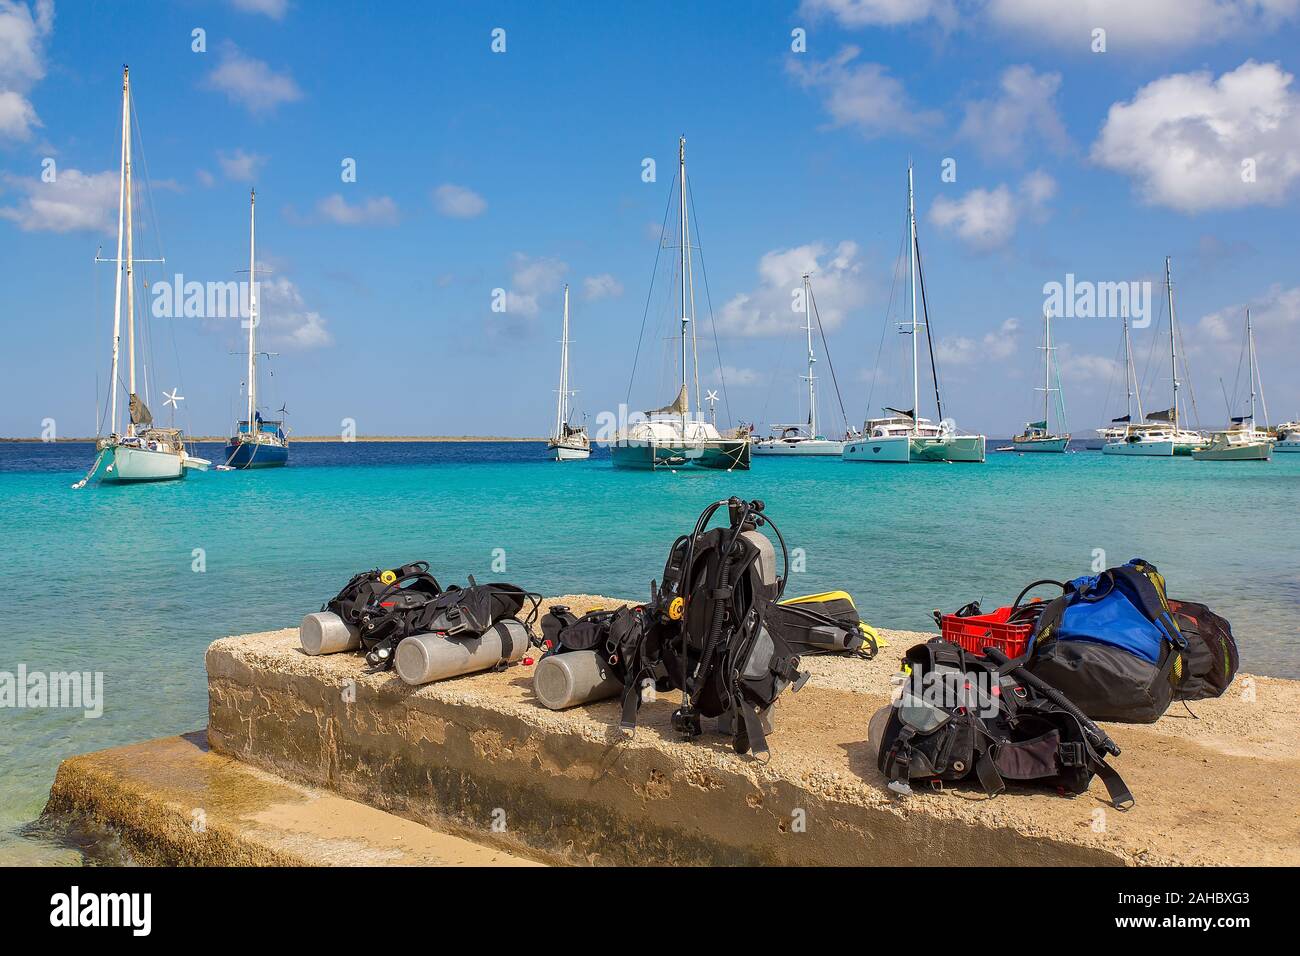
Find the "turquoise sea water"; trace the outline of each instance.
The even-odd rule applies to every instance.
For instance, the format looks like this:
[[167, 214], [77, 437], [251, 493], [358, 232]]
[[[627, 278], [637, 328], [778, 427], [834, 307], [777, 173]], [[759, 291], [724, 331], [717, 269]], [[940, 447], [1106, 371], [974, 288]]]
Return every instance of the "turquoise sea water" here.
[[[1232, 621], [1246, 670], [1300, 679], [1300, 542], [1295, 519], [1300, 482], [1300, 454], [1265, 464], [1110, 458], [1087, 450], [1062, 456], [991, 454], [986, 465], [851, 465], [836, 460], [758, 459], [749, 474], [616, 472], [603, 452], [588, 462], [549, 463], [540, 444], [299, 444], [285, 470], [196, 475], [179, 483], [70, 490], [94, 457], [87, 445], [0, 444], [0, 579], [7, 583], [9, 611], [0, 638], [0, 671], [96, 671], [104, 673], [104, 716], [87, 720], [80, 711], [0, 708], [0, 859], [78, 860], [19, 832], [42, 807], [59, 760], [69, 755], [200, 728], [207, 718], [203, 649], [218, 636], [294, 625], [361, 569], [427, 558], [440, 581], [507, 580], [543, 593], [586, 592], [638, 599], [660, 573], [668, 547], [709, 501], [733, 494], [764, 499], [791, 547], [803, 549], [805, 570], [792, 577], [791, 593], [845, 587], [872, 623], [899, 628], [932, 628], [930, 611], [981, 599], [987, 607], [1009, 602], [1029, 580], [1088, 574], [1098, 548], [1110, 565], [1141, 555], [1165, 571], [1173, 595], [1204, 600]], [[506, 571], [491, 568], [503, 552]]]

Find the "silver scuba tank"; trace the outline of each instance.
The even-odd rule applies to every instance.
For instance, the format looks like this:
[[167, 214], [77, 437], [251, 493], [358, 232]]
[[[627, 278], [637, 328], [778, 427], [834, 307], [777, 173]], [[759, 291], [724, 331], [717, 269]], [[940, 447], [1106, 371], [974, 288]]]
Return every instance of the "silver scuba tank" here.
[[361, 645], [358, 628], [345, 622], [337, 615], [328, 611], [321, 611], [307, 614], [302, 620], [299, 629], [299, 638], [302, 649], [308, 656], [315, 656], [355, 650]]
[[537, 665], [534, 673], [533, 690], [538, 700], [549, 709], [558, 710], [612, 697], [621, 692], [624, 685], [614, 674], [608, 662], [596, 651], [584, 650], [547, 655]]
[[398, 643], [394, 665], [398, 676], [407, 684], [418, 685], [485, 670], [521, 659], [529, 645], [528, 631], [519, 620], [507, 618], [494, 624], [480, 636], [463, 634], [452, 637], [429, 633], [409, 636]]

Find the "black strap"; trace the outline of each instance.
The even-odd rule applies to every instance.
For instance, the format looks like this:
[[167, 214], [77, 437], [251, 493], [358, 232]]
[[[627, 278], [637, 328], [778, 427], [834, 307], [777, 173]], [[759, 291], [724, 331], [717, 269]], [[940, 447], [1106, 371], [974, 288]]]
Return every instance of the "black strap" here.
[[[735, 749], [742, 754], [747, 750], [757, 756], [766, 756], [769, 752], [758, 711], [755, 706], [737, 698], [732, 707], [737, 709], [741, 715], [745, 730], [745, 742], [737, 734]], [[743, 749], [741, 745], [746, 742], [748, 746]]]
[[987, 794], [991, 797], [998, 795], [1006, 789], [1006, 785], [996, 767], [992, 754], [992, 748], [986, 748], [981, 752], [976, 764], [976, 773], [981, 785]]
[[1098, 761], [1093, 767], [1094, 772], [1101, 779], [1107, 790], [1114, 808], [1120, 811], [1126, 811], [1135, 805], [1136, 800], [1120, 775], [1113, 767], [1103, 761]]

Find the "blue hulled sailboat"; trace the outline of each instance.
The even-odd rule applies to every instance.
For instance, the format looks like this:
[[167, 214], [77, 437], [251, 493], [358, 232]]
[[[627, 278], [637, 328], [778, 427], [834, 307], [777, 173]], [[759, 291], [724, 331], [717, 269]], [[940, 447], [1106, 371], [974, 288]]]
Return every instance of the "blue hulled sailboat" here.
[[256, 332], [260, 317], [255, 255], [255, 189], [250, 194], [250, 216], [249, 321], [247, 384], [247, 409], [246, 418], [237, 422], [234, 432], [225, 449], [225, 469], [239, 469], [277, 467], [285, 465], [288, 460], [288, 439], [283, 420], [265, 420], [257, 407], [257, 361]]

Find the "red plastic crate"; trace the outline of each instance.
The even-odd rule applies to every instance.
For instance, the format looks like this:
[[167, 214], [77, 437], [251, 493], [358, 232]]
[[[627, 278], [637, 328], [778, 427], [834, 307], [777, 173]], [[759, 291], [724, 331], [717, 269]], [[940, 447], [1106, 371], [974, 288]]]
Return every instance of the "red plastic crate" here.
[[1030, 633], [1034, 627], [1032, 622], [1009, 624], [1008, 620], [1012, 607], [1002, 607], [989, 614], [960, 617], [953, 614], [943, 615], [941, 619], [941, 635], [946, 640], [957, 644], [967, 651], [982, 654], [985, 647], [994, 646], [1011, 658], [1019, 657], [1026, 650]]

